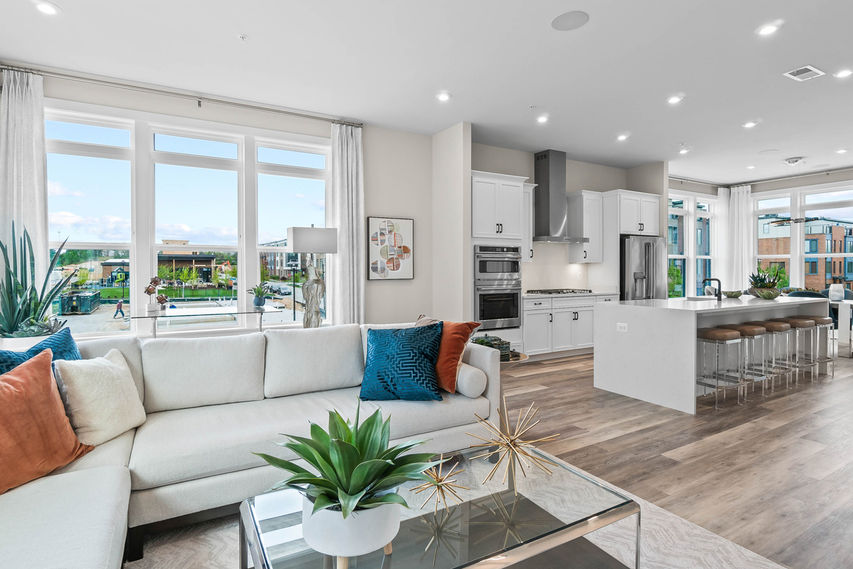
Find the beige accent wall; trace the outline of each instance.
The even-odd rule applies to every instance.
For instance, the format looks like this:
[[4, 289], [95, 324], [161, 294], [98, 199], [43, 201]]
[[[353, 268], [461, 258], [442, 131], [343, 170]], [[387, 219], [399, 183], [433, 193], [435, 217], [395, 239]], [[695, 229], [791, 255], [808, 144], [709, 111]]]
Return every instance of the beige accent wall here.
[[584, 190], [597, 191], [601, 192], [616, 189], [628, 189], [628, 170], [599, 164], [568, 159], [567, 164], [567, 192]]
[[533, 182], [534, 174], [534, 153], [524, 151], [499, 147], [477, 143], [472, 143], [471, 160], [473, 170], [520, 176], [526, 176], [529, 182]]
[[691, 192], [717, 196], [718, 188], [723, 184], [712, 184], [689, 180], [685, 180], [671, 177], [669, 180], [669, 189], [676, 190], [690, 191]]
[[415, 320], [419, 314], [432, 313], [433, 260], [432, 217], [432, 141], [431, 136], [387, 129], [368, 125], [363, 130], [365, 206], [365, 216], [390, 216], [414, 219], [414, 280], [368, 280], [365, 285], [366, 321], [372, 323], [386, 323]]
[[432, 314], [437, 318], [456, 320], [473, 318], [473, 252], [471, 242], [471, 172], [472, 168], [471, 123], [458, 123], [433, 135], [431, 140], [432, 150], [432, 213], [433, 222], [432, 245], [433, 256], [432, 287]]
[[790, 178], [753, 182], [751, 185], [753, 193], [767, 191], [779, 190], [793, 188], [799, 188], [830, 183], [853, 181], [853, 168], [848, 168], [826, 172], [822, 172]]

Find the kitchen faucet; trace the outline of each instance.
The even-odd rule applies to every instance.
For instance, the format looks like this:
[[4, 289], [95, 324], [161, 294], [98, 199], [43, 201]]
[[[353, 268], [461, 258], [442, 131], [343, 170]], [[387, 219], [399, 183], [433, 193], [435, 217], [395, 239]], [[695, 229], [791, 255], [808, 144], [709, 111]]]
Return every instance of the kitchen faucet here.
[[717, 285], [716, 290], [715, 288], [717, 302], [721, 302], [722, 300], [721, 283], [720, 279], [716, 278], [707, 278], [703, 280], [703, 285], [708, 282], [716, 281]]

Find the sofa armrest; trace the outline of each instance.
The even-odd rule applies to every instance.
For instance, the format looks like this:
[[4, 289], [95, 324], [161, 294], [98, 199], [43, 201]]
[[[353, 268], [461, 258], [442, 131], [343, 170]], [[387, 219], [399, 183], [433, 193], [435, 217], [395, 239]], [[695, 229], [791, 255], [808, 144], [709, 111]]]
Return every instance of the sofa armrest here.
[[499, 410], [502, 404], [501, 400], [502, 394], [501, 384], [500, 355], [498, 350], [470, 342], [463, 353], [462, 361], [485, 372], [487, 379], [485, 395], [490, 404], [490, 413], [488, 419], [495, 425], [499, 424]]

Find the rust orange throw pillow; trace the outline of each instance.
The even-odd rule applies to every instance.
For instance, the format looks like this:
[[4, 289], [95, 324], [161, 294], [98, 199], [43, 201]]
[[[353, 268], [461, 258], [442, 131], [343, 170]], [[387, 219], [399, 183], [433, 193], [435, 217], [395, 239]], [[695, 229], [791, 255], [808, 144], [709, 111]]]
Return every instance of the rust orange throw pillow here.
[[[457, 322], [443, 321], [443, 326], [438, 358], [436, 365], [436, 371], [440, 388], [451, 393], [455, 393], [458, 372], [462, 362], [462, 356], [466, 346], [475, 330], [481, 325], [477, 322]], [[438, 320], [421, 316], [415, 324], [417, 326], [426, 326], [440, 321]]]
[[91, 451], [94, 447], [82, 444], [76, 436], [66, 415], [51, 369], [52, 351], [47, 349], [0, 377], [0, 454], [0, 494], [46, 474], [71, 462]]

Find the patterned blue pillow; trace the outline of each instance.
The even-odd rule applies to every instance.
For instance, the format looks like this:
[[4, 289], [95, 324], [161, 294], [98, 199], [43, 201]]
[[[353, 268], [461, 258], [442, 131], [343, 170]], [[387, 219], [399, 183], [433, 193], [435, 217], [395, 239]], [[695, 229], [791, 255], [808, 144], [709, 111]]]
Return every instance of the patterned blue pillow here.
[[0, 374], [4, 374], [37, 355], [47, 348], [51, 349], [53, 354], [53, 360], [80, 360], [82, 358], [76, 343], [72, 337], [69, 328], [64, 328], [24, 352], [17, 352], [0, 350]]
[[443, 324], [439, 322], [428, 326], [399, 329], [369, 329], [367, 336], [367, 355], [364, 375], [360, 395], [363, 400], [408, 400], [414, 401], [441, 400], [435, 368], [438, 356]]

